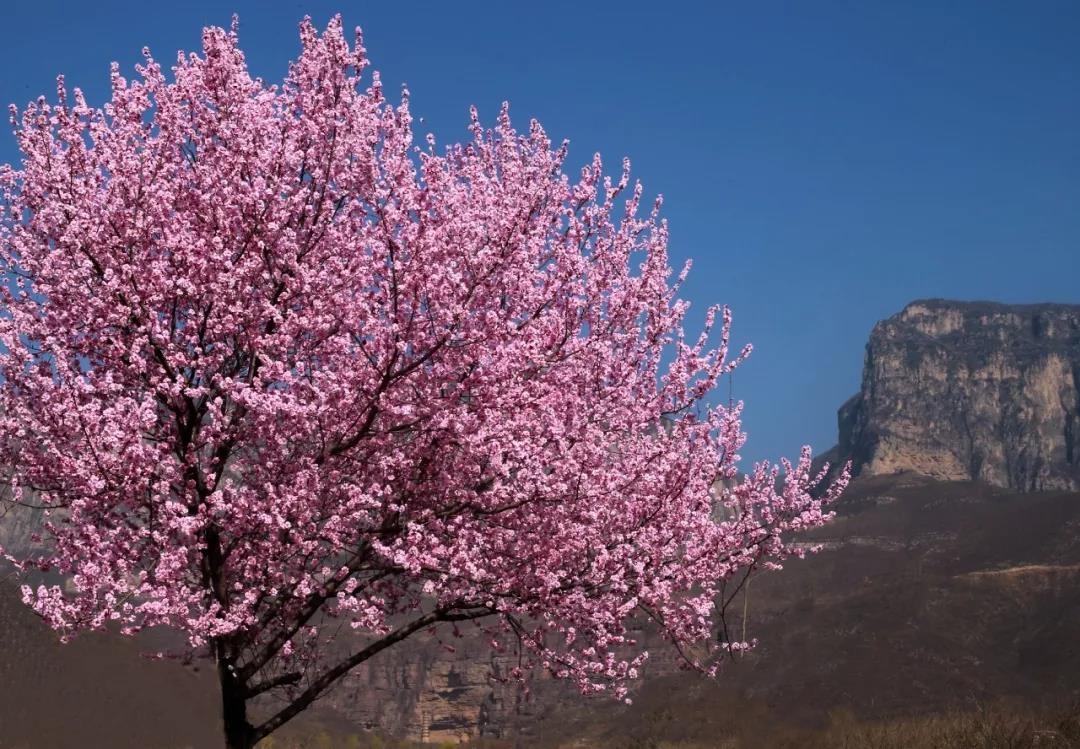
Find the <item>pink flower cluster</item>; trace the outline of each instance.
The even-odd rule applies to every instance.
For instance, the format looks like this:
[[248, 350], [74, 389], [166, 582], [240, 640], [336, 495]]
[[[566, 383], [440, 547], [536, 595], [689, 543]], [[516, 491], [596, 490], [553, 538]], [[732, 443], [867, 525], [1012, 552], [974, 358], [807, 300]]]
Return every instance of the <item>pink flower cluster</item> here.
[[678, 276], [668, 266], [666, 225], [624, 168], [616, 181], [604, 176], [598, 156], [574, 178], [563, 172], [567, 144], [554, 148], [538, 122], [516, 132], [505, 106], [490, 130], [472, 112], [471, 141], [442, 149], [415, 145], [407, 91], [392, 104], [375, 74], [364, 84], [365, 54], [334, 19], [324, 33], [302, 24], [302, 53], [278, 87], [250, 77], [234, 31], [206, 29], [201, 55], [179, 56], [170, 79], [148, 52], [133, 82], [113, 68], [111, 102], [91, 109], [78, 89], [12, 114], [24, 162], [0, 170], [0, 264], [9, 281], [0, 288], [0, 451], [13, 499], [50, 507], [49, 551], [17, 563], [70, 575], [71, 586], [24, 587], [24, 600], [65, 633], [117, 621], [127, 632], [162, 624], [185, 631], [193, 647], [207, 646], [253, 692], [299, 682], [286, 674], [299, 667], [323, 688], [338, 677], [327, 642], [345, 621], [376, 645], [439, 622], [499, 616], [530, 661], [589, 690], [623, 690], [645, 658], [628, 635], [628, 623], [650, 618], [680, 648], [715, 640], [714, 604], [721, 582], [753, 565], [777, 562], [796, 551], [789, 534], [820, 524], [845, 479], [815, 495], [808, 451], [782, 475], [762, 465], [717, 498], [714, 484], [734, 481], [742, 435], [738, 407], [708, 406], [709, 392], [741, 357], [728, 358], [728, 310], [714, 309], [700, 338], [685, 338]]

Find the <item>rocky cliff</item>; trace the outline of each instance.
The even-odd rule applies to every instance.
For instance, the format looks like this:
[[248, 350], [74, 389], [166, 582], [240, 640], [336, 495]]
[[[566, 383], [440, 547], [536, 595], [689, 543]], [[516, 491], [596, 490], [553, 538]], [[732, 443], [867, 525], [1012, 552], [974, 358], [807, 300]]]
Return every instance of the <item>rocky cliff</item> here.
[[867, 346], [861, 391], [839, 410], [839, 454], [852, 459], [856, 473], [877, 474], [911, 471], [944, 480], [973, 480], [1022, 491], [1080, 488], [1080, 305], [1041, 304], [1025, 305], [928, 300], [910, 303], [902, 312], [875, 325]]

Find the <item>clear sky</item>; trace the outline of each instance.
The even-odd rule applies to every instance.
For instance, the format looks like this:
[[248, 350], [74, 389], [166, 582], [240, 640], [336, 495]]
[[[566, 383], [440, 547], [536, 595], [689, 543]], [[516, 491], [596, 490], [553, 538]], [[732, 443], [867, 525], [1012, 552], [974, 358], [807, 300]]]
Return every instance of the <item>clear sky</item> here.
[[[5, 5], [0, 24], [0, 103], [24, 103], [42, 93], [51, 96], [60, 71], [99, 105], [108, 91], [108, 63], [117, 59], [129, 77], [144, 44], [164, 63], [179, 49], [197, 49], [202, 25], [227, 25], [234, 10], [240, 14], [242, 43], [255, 74], [276, 81], [297, 51], [296, 23], [307, 13], [319, 24], [340, 11], [347, 27], [363, 26], [370, 57], [389, 87], [408, 82], [414, 111], [443, 144], [466, 138], [467, 107], [474, 102], [489, 123], [505, 98], [519, 125], [536, 116], [555, 139], [569, 138], [574, 168], [600, 150], [614, 171], [625, 154], [650, 193], [663, 192], [671, 228], [673, 262], [696, 259], [686, 293], [699, 313], [711, 301], [733, 307], [737, 341], [753, 341], [756, 354], [736, 375], [735, 395], [747, 402], [748, 460], [794, 453], [804, 441], [823, 451], [835, 442], [835, 410], [859, 385], [864, 343], [872, 325], [913, 299], [927, 297], [1080, 303], [1080, 1], [990, 2], [678, 2], [352, 2], [64, 2], [36, 0]], [[15, 159], [14, 138], [0, 136], [0, 162]]]

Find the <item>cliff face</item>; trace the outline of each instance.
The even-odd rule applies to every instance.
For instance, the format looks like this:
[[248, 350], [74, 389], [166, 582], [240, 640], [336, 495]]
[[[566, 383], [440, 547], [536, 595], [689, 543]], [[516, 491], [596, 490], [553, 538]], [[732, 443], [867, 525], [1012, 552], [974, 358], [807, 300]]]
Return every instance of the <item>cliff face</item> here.
[[1005, 305], [992, 303], [931, 300], [911, 303], [902, 312], [875, 325], [867, 347], [861, 392], [839, 409], [839, 453], [852, 459], [857, 473], [878, 474], [911, 471], [944, 480], [975, 480], [1020, 491], [1080, 488], [1080, 305]]

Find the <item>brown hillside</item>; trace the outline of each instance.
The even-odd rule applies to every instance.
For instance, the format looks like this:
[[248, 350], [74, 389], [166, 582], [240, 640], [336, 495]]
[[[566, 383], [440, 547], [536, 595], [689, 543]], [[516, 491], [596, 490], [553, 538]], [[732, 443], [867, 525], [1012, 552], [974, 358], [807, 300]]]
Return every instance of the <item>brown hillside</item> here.
[[808, 560], [791, 562], [783, 572], [763, 574], [751, 584], [749, 634], [760, 639], [759, 649], [729, 665], [719, 683], [681, 672], [648, 679], [630, 708], [596, 701], [578, 707], [547, 710], [531, 730], [534, 746], [560, 745], [571, 737], [592, 739], [585, 746], [648, 746], [650, 741], [719, 741], [750, 719], [767, 724], [824, 725], [827, 712], [844, 711], [868, 721], [970, 708], [1006, 700], [1036, 710], [1068, 703], [1080, 690], [1080, 493], [1015, 494], [973, 483], [940, 483], [906, 474], [865, 478], [855, 482], [839, 508], [840, 518], [816, 534], [826, 549]]
[[[757, 576], [750, 587], [748, 634], [762, 642], [756, 651], [728, 665], [718, 683], [676, 672], [670, 652], [658, 642], [633, 706], [623, 707], [603, 698], [583, 699], [564, 686], [540, 679], [533, 700], [520, 704], [513, 689], [486, 678], [502, 666], [481, 646], [463, 642], [454, 655], [421, 641], [379, 656], [327, 699], [316, 719], [293, 727], [292, 736], [336, 725], [336, 735], [380, 732], [439, 741], [480, 734], [516, 746], [654, 746], [665, 740], [714, 745], [747, 725], [823, 725], [826, 712], [847, 711], [860, 720], [894, 719], [992, 703], [1004, 698], [1034, 709], [1063, 703], [1080, 690], [1080, 493], [1022, 494], [971, 483], [943, 483], [903, 474], [858, 479], [841, 502], [838, 520], [816, 533], [825, 550], [780, 572]], [[144, 644], [105, 634], [84, 636], [65, 646], [17, 601], [10, 586], [0, 591], [0, 686], [0, 747], [217, 747], [216, 686], [214, 679], [173, 662], [149, 662], [137, 655]], [[741, 627], [742, 600], [735, 605]]]

